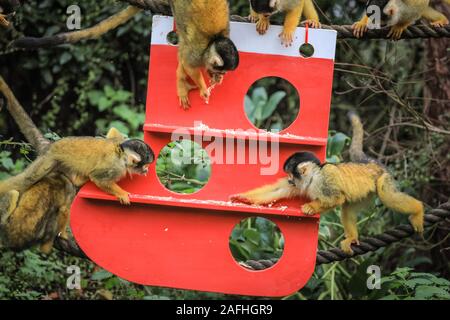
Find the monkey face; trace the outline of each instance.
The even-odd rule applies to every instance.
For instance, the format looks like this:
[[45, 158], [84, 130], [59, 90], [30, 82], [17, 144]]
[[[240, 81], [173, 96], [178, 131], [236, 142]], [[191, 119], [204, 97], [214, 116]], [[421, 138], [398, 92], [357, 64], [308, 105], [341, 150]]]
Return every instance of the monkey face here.
[[127, 157], [127, 164], [126, 164], [128, 172], [132, 174], [147, 175], [149, 166], [154, 160], [154, 154], [152, 150], [146, 143], [141, 140], [137, 139], [131, 139], [122, 143], [121, 146], [125, 153]]
[[279, 9], [280, 0], [250, 0], [250, 5], [251, 7], [256, 13], [264, 15], [266, 17], [268, 17], [272, 15], [278, 11]]
[[234, 70], [238, 67], [239, 61], [239, 54], [237, 49], [233, 42], [228, 38], [222, 37], [218, 37], [211, 42], [206, 51], [204, 57], [205, 67], [207, 71], [213, 82], [220, 83], [223, 76], [226, 72], [230, 70]]

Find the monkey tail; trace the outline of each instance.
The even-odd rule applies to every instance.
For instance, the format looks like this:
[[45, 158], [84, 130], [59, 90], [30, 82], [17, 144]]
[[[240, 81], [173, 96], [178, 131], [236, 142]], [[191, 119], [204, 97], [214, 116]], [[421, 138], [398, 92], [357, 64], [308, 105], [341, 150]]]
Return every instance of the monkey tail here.
[[385, 172], [377, 179], [377, 193], [382, 203], [387, 207], [397, 212], [410, 215], [410, 220], [416, 232], [423, 232], [424, 207], [422, 202], [398, 190], [392, 177], [389, 173]]
[[350, 147], [350, 158], [352, 162], [369, 162], [373, 160], [364, 153], [363, 148], [364, 131], [362, 123], [360, 117], [353, 111], [348, 112], [348, 117], [352, 125], [352, 141]]
[[128, 7], [104, 20], [92, 27], [82, 30], [63, 33], [52, 36], [39, 38], [31, 37], [23, 37], [13, 42], [13, 45], [18, 48], [31, 49], [35, 49], [55, 46], [68, 43], [75, 43], [84, 39], [95, 39], [109, 31], [125, 23], [142, 10], [134, 6], [128, 6]]
[[33, 162], [21, 173], [15, 176], [5, 180], [0, 181], [0, 195], [6, 193], [10, 192], [12, 190], [17, 190], [19, 193], [29, 189], [33, 185], [39, 181], [52, 171], [54, 170], [57, 165], [57, 161], [54, 160], [44, 154], [44, 155], [38, 158]]

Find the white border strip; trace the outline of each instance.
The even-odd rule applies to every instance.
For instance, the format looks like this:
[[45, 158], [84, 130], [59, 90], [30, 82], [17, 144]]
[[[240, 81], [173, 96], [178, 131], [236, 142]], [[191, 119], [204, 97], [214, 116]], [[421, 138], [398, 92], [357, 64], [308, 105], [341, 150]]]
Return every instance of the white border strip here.
[[[231, 38], [237, 47], [239, 51], [243, 52], [300, 57], [299, 48], [304, 42], [305, 36], [305, 28], [298, 27], [296, 30], [293, 45], [287, 48], [281, 45], [280, 39], [278, 36], [282, 30], [282, 26], [271, 25], [267, 33], [262, 36], [257, 33], [255, 24], [236, 22], [231, 22]], [[335, 30], [329, 30], [309, 28], [309, 42], [314, 48], [313, 58], [317, 58], [330, 59], [334, 60], [335, 56], [337, 33]], [[151, 43], [159, 45], [169, 45], [166, 38], [167, 34], [173, 30], [173, 18], [166, 16], [154, 16], [153, 19]]]

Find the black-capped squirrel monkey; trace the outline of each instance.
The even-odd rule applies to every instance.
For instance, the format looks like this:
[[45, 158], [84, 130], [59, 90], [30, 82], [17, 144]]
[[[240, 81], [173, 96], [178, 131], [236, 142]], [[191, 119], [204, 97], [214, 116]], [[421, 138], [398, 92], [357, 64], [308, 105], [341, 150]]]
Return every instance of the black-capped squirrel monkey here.
[[[422, 18], [430, 22], [431, 25], [435, 27], [441, 27], [448, 24], [449, 20], [440, 12], [434, 9], [429, 6], [429, 0], [369, 0], [366, 9], [370, 4], [378, 5], [382, 11], [385, 22], [387, 26], [391, 27], [388, 36], [395, 40], [400, 39], [402, 34], [406, 28]], [[353, 33], [357, 38], [362, 37], [368, 28], [369, 18], [365, 13], [359, 22], [353, 23]], [[450, 0], [444, 0], [446, 3], [450, 4]]]
[[269, 27], [270, 23], [270, 16], [277, 12], [286, 12], [286, 16], [284, 22], [283, 30], [280, 36], [283, 45], [288, 46], [292, 44], [295, 31], [303, 14], [307, 19], [305, 22], [311, 27], [317, 28], [320, 27], [319, 17], [315, 8], [312, 0], [250, 0], [250, 12], [251, 10], [250, 18], [252, 22], [256, 22], [256, 28], [259, 34], [265, 34]]
[[0, 26], [9, 27], [10, 23], [7, 18], [8, 18], [8, 14], [13, 13], [14, 13], [15, 9], [20, 6], [20, 1], [18, 0], [0, 0]]
[[393, 178], [383, 166], [365, 156], [362, 150], [363, 132], [362, 125], [358, 116], [350, 114], [353, 128], [353, 141], [350, 149], [352, 162], [337, 164], [322, 164], [312, 152], [298, 152], [289, 157], [283, 167], [288, 177], [280, 179], [276, 184], [265, 186], [240, 194], [231, 197], [232, 200], [253, 204], [269, 204], [284, 198], [297, 198], [304, 197], [310, 200], [301, 207], [304, 214], [309, 215], [325, 212], [338, 206], [342, 206], [341, 220], [344, 228], [345, 238], [341, 243], [341, 248], [347, 253], [352, 254], [351, 244], [358, 243], [357, 216], [358, 212], [369, 205], [376, 194], [385, 206], [395, 211], [409, 215], [409, 219], [415, 231], [419, 233], [423, 233], [424, 208], [421, 202], [397, 189]]
[[67, 233], [71, 205], [76, 193], [76, 189], [72, 183], [71, 179], [63, 174], [57, 173], [50, 173], [25, 191], [21, 192], [14, 190], [8, 192], [0, 195], [0, 247], [16, 250], [22, 250], [27, 249], [35, 245], [39, 245], [42, 252], [48, 254], [52, 249], [55, 238], [59, 235], [63, 238], [68, 238]]
[[146, 174], [150, 163], [154, 162], [154, 154], [150, 147], [139, 139], [127, 139], [116, 129], [112, 128], [105, 138], [83, 137], [70, 137], [64, 138], [51, 144], [46, 152], [29, 165], [25, 171], [16, 176], [0, 182], [0, 195], [16, 189], [20, 194], [52, 172], [61, 172], [68, 176], [75, 177], [73, 181], [75, 185], [80, 186], [90, 180], [104, 191], [117, 197], [122, 204], [130, 204], [129, 194], [117, 185], [117, 182], [128, 174]]
[[[178, 57], [178, 66], [176, 75], [177, 83], [177, 92], [181, 106], [185, 109], [190, 107], [188, 95], [190, 90], [198, 88], [203, 99], [208, 102], [211, 87], [207, 86], [202, 73], [204, 67], [211, 79], [211, 85], [220, 84], [226, 72], [237, 68], [239, 63], [239, 54], [237, 48], [230, 39], [229, 3], [225, 0], [192, 0], [188, 1], [182, 0], [169, 0], [172, 10], [179, 38]], [[193, 81], [193, 85], [189, 83], [189, 78]]]

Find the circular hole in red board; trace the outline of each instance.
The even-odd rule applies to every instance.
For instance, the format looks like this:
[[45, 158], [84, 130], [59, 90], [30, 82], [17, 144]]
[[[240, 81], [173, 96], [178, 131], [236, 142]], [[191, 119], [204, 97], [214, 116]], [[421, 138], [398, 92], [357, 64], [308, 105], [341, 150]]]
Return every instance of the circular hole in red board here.
[[300, 46], [299, 51], [300, 55], [305, 58], [309, 58], [309, 57], [313, 56], [314, 52], [315, 51], [313, 46], [309, 43], [304, 43]]
[[232, 256], [239, 265], [246, 269], [256, 271], [262, 271], [272, 267], [278, 262], [282, 255], [284, 250], [284, 237], [279, 227], [270, 220], [260, 217], [251, 217], [242, 220], [234, 227], [229, 238], [229, 246]]
[[178, 35], [176, 31], [171, 31], [167, 34], [166, 38], [167, 42], [172, 45], [178, 45], [179, 41], [179, 39]]
[[271, 76], [262, 78], [254, 82], [250, 87], [244, 99], [244, 110], [249, 121], [257, 128], [274, 132], [278, 132], [287, 128], [297, 119], [300, 108], [300, 98], [297, 89], [288, 81], [280, 77]]
[[199, 191], [207, 185], [211, 174], [211, 161], [206, 151], [198, 144], [190, 140], [184, 139], [177, 141], [173, 141], [168, 144], [161, 150], [156, 163], [156, 173], [162, 185], [167, 189], [173, 192], [183, 194], [191, 194]]

